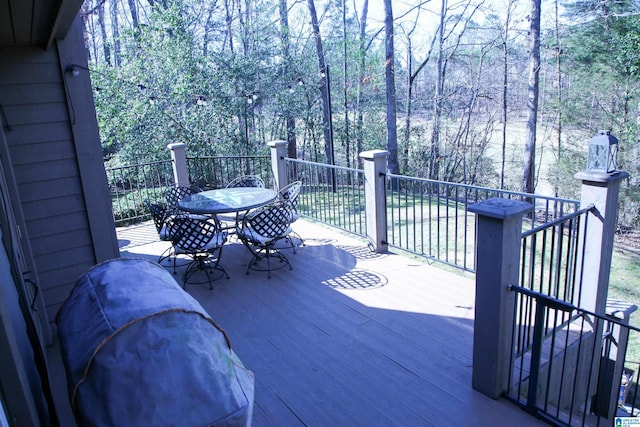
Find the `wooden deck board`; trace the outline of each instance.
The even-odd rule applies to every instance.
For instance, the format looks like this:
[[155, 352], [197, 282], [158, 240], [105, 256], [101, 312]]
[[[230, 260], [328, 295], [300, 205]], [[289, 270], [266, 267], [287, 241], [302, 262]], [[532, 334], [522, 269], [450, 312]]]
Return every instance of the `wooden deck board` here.
[[[285, 250], [294, 269], [273, 271], [271, 280], [262, 272], [244, 273], [251, 254], [242, 245], [232, 240], [225, 247], [221, 262], [231, 278], [215, 280], [213, 291], [202, 285], [187, 285], [186, 290], [198, 300], [212, 317], [229, 335], [233, 347], [245, 365], [255, 373], [256, 381], [253, 426], [404, 426], [459, 425], [492, 426], [508, 423], [521, 426], [544, 424], [504, 400], [491, 400], [471, 388], [474, 283], [470, 276], [442, 270], [419, 259], [397, 254], [370, 254], [364, 242], [318, 225], [299, 220], [295, 225], [307, 244], [294, 255], [291, 249]], [[154, 261], [168, 245], [158, 241], [153, 226], [148, 225], [118, 231], [122, 256], [142, 257]], [[180, 267], [175, 278], [180, 279], [184, 267]]]

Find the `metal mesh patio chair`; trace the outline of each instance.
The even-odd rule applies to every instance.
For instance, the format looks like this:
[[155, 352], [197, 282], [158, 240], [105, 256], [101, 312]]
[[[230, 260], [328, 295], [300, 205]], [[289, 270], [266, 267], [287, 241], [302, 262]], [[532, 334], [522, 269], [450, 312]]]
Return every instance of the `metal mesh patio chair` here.
[[[223, 246], [227, 239], [227, 233], [222, 231], [220, 223], [217, 219], [213, 218], [196, 217], [184, 215], [178, 215], [167, 219], [167, 226], [172, 239], [173, 247], [176, 255], [187, 255], [193, 260], [188, 264], [183, 276], [183, 288], [189, 283], [209, 283], [209, 288], [213, 289], [212, 281], [217, 278], [224, 277], [229, 278], [228, 274], [220, 264]], [[200, 282], [190, 281], [200, 270], [206, 274], [207, 282]], [[217, 270], [220, 274], [218, 277], [214, 277]]]
[[[299, 219], [298, 208], [299, 196], [302, 185], [302, 181], [294, 181], [281, 189], [278, 193], [278, 199], [289, 205], [291, 215], [290, 222], [291, 224]], [[291, 246], [295, 254], [297, 245], [294, 239], [298, 241], [300, 246], [304, 246], [304, 241], [299, 234], [292, 230], [288, 236], [287, 234], [286, 240]]]
[[175, 186], [168, 188], [165, 192], [165, 198], [169, 212], [169, 214], [178, 214], [185, 213], [180, 210], [178, 206], [178, 202], [185, 197], [202, 191], [199, 187], [193, 185], [191, 186]]
[[[158, 234], [159, 240], [164, 241], [171, 242], [171, 237], [169, 233], [166, 221], [170, 216], [166, 204], [159, 202], [153, 202], [146, 200], [145, 204], [150, 213]], [[174, 270], [175, 273], [175, 254], [173, 249], [173, 245], [172, 245], [164, 251], [157, 260], [157, 264], [161, 264], [164, 260], [173, 258]]]
[[[238, 238], [251, 250], [253, 257], [249, 263], [246, 271], [248, 275], [250, 270], [267, 271], [269, 279], [271, 271], [288, 266], [291, 271], [292, 267], [288, 259], [274, 246], [277, 242], [285, 238], [291, 231], [290, 224], [291, 214], [289, 205], [280, 201], [258, 208], [246, 215], [243, 219], [242, 224], [237, 230]], [[272, 265], [272, 259], [278, 261], [277, 265]], [[266, 266], [263, 265], [266, 260]]]
[[244, 175], [234, 179], [227, 184], [225, 188], [242, 187], [255, 187], [264, 188], [265, 184], [263, 180], [259, 176], [255, 175]]

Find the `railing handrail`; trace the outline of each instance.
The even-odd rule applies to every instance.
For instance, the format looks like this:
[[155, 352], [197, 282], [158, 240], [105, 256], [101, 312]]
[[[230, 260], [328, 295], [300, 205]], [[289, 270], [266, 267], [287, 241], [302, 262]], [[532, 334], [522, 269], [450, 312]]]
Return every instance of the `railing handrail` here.
[[520, 286], [514, 285], [510, 285], [509, 290], [529, 296], [543, 301], [543, 306], [567, 312], [571, 312], [578, 309], [578, 307], [568, 302], [554, 297], [540, 292]]
[[148, 166], [160, 164], [171, 163], [172, 161], [171, 159], [167, 159], [165, 160], [161, 160], [139, 163], [129, 165], [117, 166], [109, 167], [105, 167], [105, 171], [111, 171], [119, 169], [132, 168], [134, 168], [144, 166]]
[[525, 198], [531, 198], [551, 200], [563, 203], [574, 204], [578, 205], [580, 201], [572, 199], [567, 199], [554, 196], [542, 195], [533, 193], [529, 193], [510, 190], [499, 189], [452, 182], [436, 180], [428, 178], [414, 177], [396, 174], [388, 173], [385, 176], [392, 178], [409, 179], [426, 183], [447, 185], [448, 186], [453, 186], [468, 189], [489, 192], [499, 193], [508, 195], [519, 196]]
[[229, 158], [238, 159], [264, 158], [266, 159], [269, 158], [269, 155], [264, 155], [234, 155], [230, 156], [226, 155], [202, 156], [186, 156], [187, 160], [210, 159], [231, 159]]
[[[510, 286], [510, 290], [525, 296], [526, 300], [517, 299], [527, 312], [526, 316], [517, 318], [514, 310], [514, 332], [510, 341], [514, 349], [520, 345], [515, 344], [523, 334], [532, 335], [529, 348], [510, 352], [508, 388], [505, 397], [524, 409], [554, 425], [609, 425], [622, 407], [628, 415], [637, 414], [637, 396], [627, 401], [627, 394], [624, 389], [638, 383], [638, 362], [634, 361], [628, 346], [632, 332], [636, 337], [640, 329], [629, 324], [627, 320], [608, 314], [599, 314], [521, 286]], [[571, 317], [557, 325], [558, 311], [569, 313]], [[591, 400], [596, 405], [586, 405]], [[627, 380], [623, 386], [622, 377]]]
[[329, 169], [333, 169], [347, 171], [351, 172], [364, 173], [362, 169], [348, 167], [342, 166], [325, 164], [316, 162], [298, 159], [294, 159], [288, 157], [284, 159], [289, 162], [294, 163], [312, 165], [320, 165]]
[[595, 210], [595, 206], [592, 204], [584, 208], [577, 211], [563, 216], [552, 221], [547, 222], [538, 226], [522, 232], [522, 237], [523, 239], [539, 232], [557, 225], [575, 218], [580, 216], [588, 212], [591, 212]]

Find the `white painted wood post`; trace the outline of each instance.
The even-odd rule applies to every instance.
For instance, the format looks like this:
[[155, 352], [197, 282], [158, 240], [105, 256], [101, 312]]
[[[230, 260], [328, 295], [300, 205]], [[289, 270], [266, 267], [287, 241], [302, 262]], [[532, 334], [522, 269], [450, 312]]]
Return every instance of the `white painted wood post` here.
[[[606, 366], [613, 369], [610, 371], [606, 369], [600, 373], [601, 382], [609, 387], [607, 390], [601, 390], [609, 397], [608, 401], [599, 398], [596, 411], [600, 416], [606, 416], [613, 422], [613, 416], [615, 416], [619, 398], [622, 391], [618, 384], [618, 380], [622, 378], [624, 367], [624, 356], [626, 355], [629, 332], [628, 328], [615, 325], [610, 332], [612, 333], [606, 340], [611, 346], [607, 355]], [[630, 321], [630, 317], [637, 309], [636, 305], [622, 301], [608, 299], [606, 312], [608, 316], [616, 319], [625, 325], [629, 325]], [[630, 380], [625, 384], [626, 390], [626, 394], [632, 386]]]
[[578, 306], [601, 315], [605, 314], [614, 239], [617, 222], [617, 209], [619, 190], [621, 181], [630, 175], [625, 171], [617, 171], [609, 174], [587, 171], [576, 173], [575, 178], [582, 180], [580, 207], [585, 208], [592, 204], [597, 208], [597, 214], [589, 216], [586, 228], [582, 231], [585, 235], [583, 267], [581, 292]]
[[271, 164], [274, 180], [275, 190], [280, 189], [285, 187], [288, 183], [287, 173], [285, 159], [287, 155], [287, 150], [288, 142], [283, 140], [278, 140], [274, 141], [271, 141], [267, 143], [271, 150]]
[[187, 166], [186, 161], [186, 151], [184, 143], [173, 143], [166, 146], [171, 152], [172, 164], [174, 177], [174, 181], [177, 186], [183, 186], [187, 187], [191, 185], [190, 184]]
[[[609, 173], [583, 171], [576, 174], [575, 178], [582, 180], [580, 207], [585, 208], [593, 204], [597, 213], [588, 216], [586, 223], [581, 224], [581, 232], [584, 237], [583, 244], [579, 251], [583, 258], [577, 262], [582, 268], [579, 307], [603, 316], [606, 314], [609, 282], [614, 240], [617, 223], [617, 208], [620, 183], [630, 175], [624, 171], [616, 171]], [[603, 361], [613, 366], [613, 372], [612, 389], [596, 389], [596, 385], [604, 382], [604, 378], [592, 377], [591, 382], [590, 396], [601, 393], [596, 411], [600, 416], [611, 417], [618, 402], [612, 398], [620, 392], [616, 388], [622, 373], [623, 360], [618, 360], [618, 351], [609, 355], [609, 362], [595, 356], [591, 366], [585, 366], [582, 372], [576, 373], [588, 379], [589, 373], [599, 373], [598, 368]], [[594, 332], [593, 345], [600, 345], [603, 341], [603, 322], [598, 322]]]
[[375, 252], [382, 253], [388, 251], [387, 234], [386, 195], [386, 180], [387, 160], [389, 155], [389, 151], [379, 150], [364, 151], [359, 155], [363, 160], [364, 165], [366, 224], [366, 230], [369, 241]]
[[519, 269], [522, 227], [522, 215], [532, 209], [532, 205], [526, 202], [496, 198], [469, 205], [469, 211], [475, 213], [477, 226], [475, 314], [473, 350], [472, 381], [473, 388], [492, 398], [497, 399], [508, 389], [509, 363], [511, 351], [510, 346], [512, 336], [515, 295], [507, 287], [519, 284]]

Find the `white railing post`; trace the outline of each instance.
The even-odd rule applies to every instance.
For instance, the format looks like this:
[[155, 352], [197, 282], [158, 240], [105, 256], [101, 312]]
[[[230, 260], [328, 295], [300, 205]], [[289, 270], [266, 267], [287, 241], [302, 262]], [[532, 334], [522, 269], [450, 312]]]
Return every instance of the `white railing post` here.
[[272, 171], [275, 182], [275, 189], [279, 189], [284, 188], [287, 184], [287, 175], [285, 159], [287, 155], [287, 150], [288, 142], [283, 140], [269, 141], [267, 144], [270, 148], [271, 154], [271, 163]]
[[[582, 266], [579, 307], [602, 316], [606, 316], [608, 291], [614, 240], [617, 224], [617, 210], [619, 190], [621, 181], [630, 175], [624, 171], [617, 171], [606, 173], [585, 170], [576, 174], [574, 178], [582, 180], [580, 207], [585, 208], [592, 205], [596, 208], [594, 215], [588, 215], [586, 223], [581, 223], [581, 231], [584, 237], [579, 251], [583, 259], [578, 260], [578, 265]], [[604, 358], [600, 347], [603, 343], [603, 322], [597, 322], [593, 337], [594, 354], [600, 350], [599, 357], [594, 357], [593, 363], [577, 373], [587, 380], [591, 386], [588, 393], [598, 395], [596, 413], [609, 419], [616, 413], [611, 406], [618, 402], [611, 397], [619, 393], [618, 382], [621, 378], [624, 361], [622, 352], [611, 353], [608, 360]], [[595, 388], [603, 383], [605, 375], [614, 375], [610, 387]], [[598, 368], [604, 364], [612, 367], [614, 372], [603, 375]], [[598, 372], [598, 378], [592, 375]]]
[[186, 151], [184, 143], [173, 143], [166, 146], [171, 152], [172, 163], [174, 178], [175, 185], [188, 187], [190, 184], [186, 160]]
[[589, 215], [586, 228], [583, 230], [585, 238], [584, 245], [584, 257], [581, 263], [583, 267], [579, 307], [601, 315], [605, 314], [614, 239], [617, 223], [617, 207], [620, 183], [630, 175], [624, 171], [618, 171], [611, 173], [603, 173], [584, 171], [575, 174], [576, 178], [582, 181], [580, 208], [585, 208], [593, 204], [598, 212], [594, 215]]
[[510, 346], [513, 329], [513, 318], [515, 299], [514, 292], [509, 290], [509, 285], [519, 285], [519, 269], [522, 226], [522, 215], [533, 208], [531, 204], [525, 202], [500, 198], [495, 198], [469, 205], [469, 211], [476, 214], [477, 231], [475, 313], [473, 349], [472, 382], [473, 388], [492, 398], [497, 399], [508, 389], [509, 365], [511, 350]]
[[387, 234], [386, 195], [385, 176], [387, 168], [388, 151], [380, 150], [373, 150], [364, 152], [359, 155], [363, 160], [364, 166], [365, 211], [366, 209], [366, 228], [367, 236], [375, 252], [382, 253], [388, 251]]

